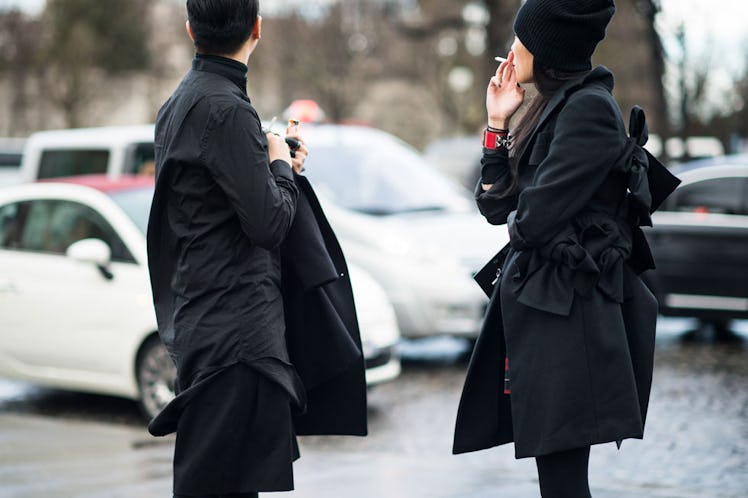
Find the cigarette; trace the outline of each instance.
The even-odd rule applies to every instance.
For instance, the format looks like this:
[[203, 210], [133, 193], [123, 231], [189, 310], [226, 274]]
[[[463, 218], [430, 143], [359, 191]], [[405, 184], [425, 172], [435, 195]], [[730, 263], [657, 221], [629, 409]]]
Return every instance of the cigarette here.
[[501, 63], [506, 62], [507, 60], [506, 58], [500, 57], [495, 57], [495, 60]]

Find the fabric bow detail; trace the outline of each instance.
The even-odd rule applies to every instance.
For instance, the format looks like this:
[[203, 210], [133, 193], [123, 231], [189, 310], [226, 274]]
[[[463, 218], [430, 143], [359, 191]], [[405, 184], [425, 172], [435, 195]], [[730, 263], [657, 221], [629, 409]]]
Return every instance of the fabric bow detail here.
[[519, 251], [517, 257], [511, 283], [512, 289], [520, 303], [536, 309], [560, 315], [569, 315], [575, 294], [586, 295], [596, 289], [610, 300], [621, 303], [625, 298], [625, 262], [631, 253], [630, 233], [627, 228], [604, 216], [595, 214], [587, 214], [582, 216], [544, 247]]
[[632, 220], [636, 226], [653, 226], [650, 214], [652, 210], [652, 196], [650, 190], [649, 168], [650, 164], [649, 156], [643, 147], [648, 139], [648, 130], [644, 112], [639, 106], [634, 106], [631, 112], [629, 130], [630, 137], [625, 152], [627, 160], [621, 163], [623, 167], [623, 172], [627, 174], [627, 186], [631, 209], [630, 213]]

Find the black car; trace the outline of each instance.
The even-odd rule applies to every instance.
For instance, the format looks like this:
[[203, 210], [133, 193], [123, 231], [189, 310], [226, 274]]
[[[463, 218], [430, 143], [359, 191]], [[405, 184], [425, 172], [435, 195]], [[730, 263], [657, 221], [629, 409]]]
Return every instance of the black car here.
[[670, 316], [695, 317], [724, 330], [730, 320], [748, 318], [748, 154], [698, 161], [676, 167], [673, 171], [683, 182], [654, 216], [654, 228], [645, 231], [655, 258], [657, 270], [645, 273], [645, 280], [658, 299], [661, 313]]

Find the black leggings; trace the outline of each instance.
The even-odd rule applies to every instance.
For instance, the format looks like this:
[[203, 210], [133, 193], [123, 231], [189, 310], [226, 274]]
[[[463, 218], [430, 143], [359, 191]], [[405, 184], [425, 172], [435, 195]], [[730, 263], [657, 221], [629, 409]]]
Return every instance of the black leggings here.
[[588, 467], [590, 451], [590, 446], [574, 449], [536, 457], [540, 488], [542, 498], [591, 498], [588, 480]]

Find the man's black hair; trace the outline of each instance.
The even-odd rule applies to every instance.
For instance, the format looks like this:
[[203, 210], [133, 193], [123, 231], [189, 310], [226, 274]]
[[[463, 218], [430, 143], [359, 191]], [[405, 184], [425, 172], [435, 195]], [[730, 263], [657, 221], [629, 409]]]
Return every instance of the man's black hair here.
[[255, 25], [259, 9], [259, 0], [187, 0], [187, 7], [188, 19], [193, 33], [195, 46], [198, 52], [206, 54], [223, 55], [233, 54], [238, 51], [251, 35]]

